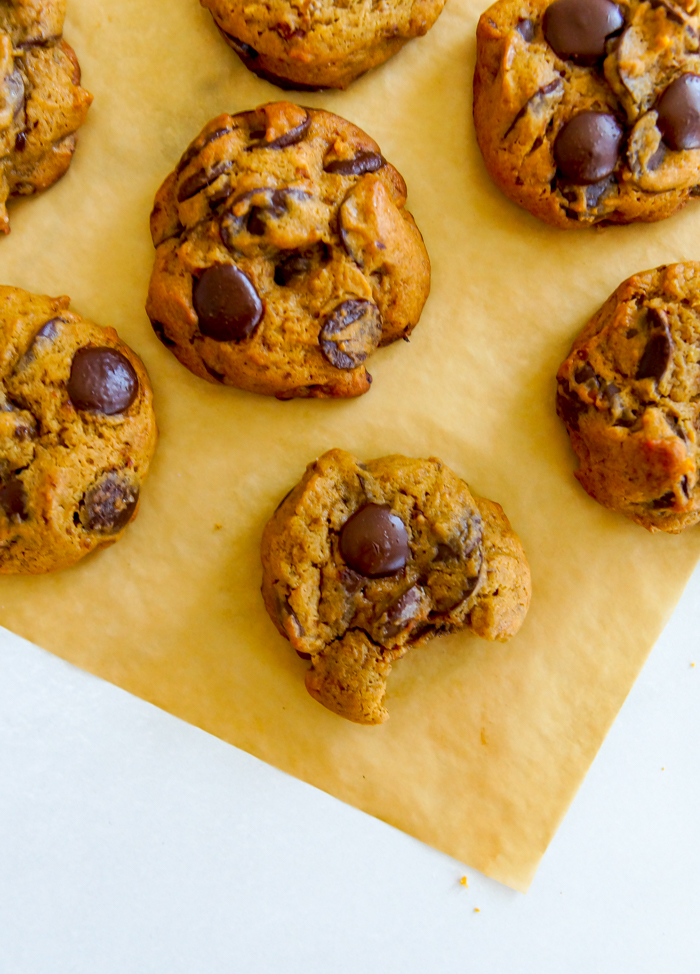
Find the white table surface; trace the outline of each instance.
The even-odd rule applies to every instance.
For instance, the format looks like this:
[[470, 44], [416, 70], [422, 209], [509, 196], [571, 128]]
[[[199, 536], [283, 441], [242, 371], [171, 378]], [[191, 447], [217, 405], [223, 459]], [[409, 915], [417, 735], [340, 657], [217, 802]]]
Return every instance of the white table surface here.
[[390, 974], [394, 972], [502, 974], [699, 974], [700, 960], [700, 575], [699, 569], [624, 706], [526, 896], [514, 892], [405, 835], [0, 630], [0, 974], [277, 974]]

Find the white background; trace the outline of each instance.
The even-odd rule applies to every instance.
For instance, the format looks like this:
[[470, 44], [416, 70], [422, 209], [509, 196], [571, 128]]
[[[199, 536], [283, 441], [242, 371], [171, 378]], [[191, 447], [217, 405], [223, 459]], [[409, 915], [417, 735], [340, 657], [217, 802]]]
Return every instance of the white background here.
[[0, 630], [0, 974], [220, 974], [269, 972], [340, 974], [410, 972], [469, 972], [473, 974], [698, 974], [700, 967], [700, 574], [698, 570], [610, 733], [526, 896], [513, 892], [440, 853]]

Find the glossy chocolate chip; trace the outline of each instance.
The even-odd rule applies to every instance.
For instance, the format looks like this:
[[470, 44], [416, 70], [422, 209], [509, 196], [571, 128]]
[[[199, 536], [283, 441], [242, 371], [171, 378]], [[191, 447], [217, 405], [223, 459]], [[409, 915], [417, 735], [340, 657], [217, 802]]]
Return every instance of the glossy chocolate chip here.
[[46, 322], [37, 333], [35, 336], [35, 340], [38, 338], [43, 338], [52, 340], [58, 335], [58, 325], [65, 320], [63, 318], [57, 317]]
[[181, 158], [176, 169], [178, 173], [182, 172], [191, 161], [208, 145], [233, 131], [233, 129], [228, 127], [222, 127], [210, 133], [202, 139], [196, 140], [186, 151]]
[[212, 184], [222, 175], [229, 171], [233, 166], [233, 162], [228, 160], [224, 160], [217, 163], [209, 169], [203, 169], [196, 172], [186, 179], [179, 188], [177, 197], [179, 204], [191, 198]]
[[615, 117], [606, 113], [590, 111], [583, 111], [571, 118], [557, 135], [554, 145], [554, 155], [559, 171], [563, 178], [577, 185], [594, 184], [610, 175], [616, 167], [619, 156], [623, 133], [621, 128]]
[[526, 18], [518, 21], [516, 28], [526, 42], [531, 42], [535, 35], [535, 26], [532, 20]]
[[386, 160], [378, 153], [370, 151], [361, 151], [351, 159], [336, 159], [324, 163], [325, 172], [342, 176], [356, 176], [377, 171], [385, 165]]
[[11, 477], [0, 485], [0, 506], [9, 520], [16, 521], [26, 521], [28, 516], [26, 508], [26, 495], [24, 486], [18, 477]]
[[139, 488], [116, 475], [109, 475], [98, 484], [88, 490], [83, 498], [83, 523], [89, 530], [104, 533], [116, 533], [127, 525], [135, 512], [139, 497]]
[[606, 39], [621, 30], [624, 24], [624, 18], [618, 6], [608, 0], [556, 0], [546, 10], [543, 22], [544, 37], [558, 56], [579, 65], [589, 66], [605, 56]]
[[413, 586], [386, 610], [386, 616], [387, 621], [384, 627], [384, 636], [389, 637], [396, 636], [411, 623], [420, 610], [421, 592], [417, 586]]
[[274, 279], [277, 286], [287, 286], [310, 273], [329, 260], [331, 253], [330, 248], [325, 243], [321, 242], [303, 251], [292, 251], [281, 255], [275, 268]]
[[636, 377], [638, 379], [653, 378], [656, 382], [660, 381], [671, 364], [673, 352], [673, 343], [667, 327], [662, 331], [656, 332], [651, 335], [646, 345], [638, 366]]
[[344, 525], [340, 534], [340, 551], [343, 558], [352, 569], [362, 575], [371, 578], [382, 577], [395, 574], [404, 568], [410, 554], [406, 529], [400, 517], [392, 512], [389, 507], [370, 503], [359, 509]]
[[262, 140], [250, 148], [261, 148], [277, 150], [286, 148], [301, 142], [305, 137], [311, 125], [311, 118], [307, 113], [306, 117], [299, 125], [295, 126], [276, 138], [270, 141]]
[[263, 315], [263, 306], [258, 294], [249, 278], [234, 265], [218, 264], [206, 269], [195, 285], [193, 291], [193, 303], [199, 319], [199, 326], [201, 333], [219, 342], [240, 342], [252, 335]]
[[319, 334], [319, 343], [324, 356], [330, 364], [339, 369], [351, 369], [361, 365], [377, 346], [381, 337], [382, 329], [381, 317], [378, 308], [371, 302], [361, 299], [350, 299], [337, 306], [331, 314], [327, 316]]
[[657, 126], [666, 145], [674, 151], [696, 149], [700, 148], [700, 75], [686, 73], [677, 78], [666, 88], [657, 105]]
[[125, 411], [134, 401], [138, 392], [138, 379], [134, 369], [126, 357], [114, 349], [106, 347], [85, 347], [77, 350], [73, 358], [67, 389], [69, 397], [76, 409], [102, 413], [106, 415], [112, 415]]

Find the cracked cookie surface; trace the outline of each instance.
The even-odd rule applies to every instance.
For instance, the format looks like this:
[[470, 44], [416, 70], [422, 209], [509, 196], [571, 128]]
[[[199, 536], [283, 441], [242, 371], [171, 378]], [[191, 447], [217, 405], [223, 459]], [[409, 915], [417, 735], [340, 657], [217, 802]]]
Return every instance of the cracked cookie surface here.
[[587, 324], [575, 342], [571, 352], [558, 371], [557, 411], [568, 431], [581, 466], [575, 475], [589, 494], [605, 506], [623, 514], [650, 530], [677, 533], [700, 521], [700, 485], [698, 481], [698, 443], [700, 415], [700, 263], [686, 262], [639, 273], [623, 282]]
[[69, 298], [34, 295], [17, 288], [0, 286], [0, 574], [38, 574], [68, 567], [93, 550], [116, 542], [137, 513], [141, 485], [148, 471], [157, 436], [150, 383], [142, 362], [111, 328], [103, 328], [69, 311]]
[[438, 459], [414, 459], [396, 455], [363, 462], [336, 448], [309, 465], [300, 483], [284, 499], [265, 528], [262, 541], [263, 599], [274, 624], [302, 657], [312, 661], [305, 682], [310, 694], [330, 710], [357, 723], [377, 724], [389, 717], [383, 705], [390, 668], [413, 646], [422, 645], [437, 635], [466, 629], [488, 640], [506, 640], [519, 630], [530, 602], [530, 571], [521, 544], [498, 503], [472, 496], [467, 485]]
[[9, 233], [9, 219], [6, 206], [8, 198], [32, 195], [49, 187], [65, 173], [69, 166], [75, 149], [77, 130], [84, 122], [93, 97], [80, 86], [80, 68], [74, 51], [62, 38], [66, 0], [3, 0], [0, 4], [0, 232]]
[[387, 60], [413, 38], [423, 35], [433, 26], [444, 6], [446, 0], [293, 0], [268, 0], [264, 2], [245, 2], [241, 0], [201, 0], [202, 5], [209, 9], [223, 37], [247, 68], [259, 76], [283, 88], [299, 90], [317, 90], [323, 88], [344, 88], [363, 73]]
[[232, 116], [224, 114], [212, 120], [196, 138], [158, 191], [150, 223], [156, 254], [146, 309], [157, 335], [191, 371], [202, 378], [277, 397], [353, 397], [368, 391], [371, 379], [364, 363], [376, 348], [409, 336], [419, 318], [430, 287], [430, 265], [422, 238], [411, 215], [405, 210], [406, 186], [398, 171], [383, 158], [377, 144], [357, 127], [331, 113], [280, 102]]
[[617, 3], [606, 0], [500, 0], [481, 15], [477, 30], [477, 62], [474, 80], [474, 117], [477, 137], [490, 177], [508, 197], [549, 224], [566, 229], [596, 224], [658, 221], [673, 214], [700, 192], [700, 9], [696, 0], [623, 0]]

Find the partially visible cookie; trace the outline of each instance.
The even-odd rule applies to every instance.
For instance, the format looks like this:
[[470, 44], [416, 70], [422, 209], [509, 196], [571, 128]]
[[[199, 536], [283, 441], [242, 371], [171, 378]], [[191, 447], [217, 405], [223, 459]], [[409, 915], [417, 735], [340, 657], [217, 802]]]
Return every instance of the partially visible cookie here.
[[700, 521], [700, 500], [698, 432], [700, 421], [700, 262], [685, 262], [637, 274], [621, 284], [581, 332], [558, 372], [557, 410], [568, 431], [581, 466], [575, 475], [589, 494], [605, 506], [621, 513], [653, 532], [660, 530], [675, 534]]
[[474, 115], [477, 138], [490, 176], [506, 195], [547, 223], [563, 228], [660, 220], [676, 212], [700, 192], [700, 10], [695, 0], [649, 2], [640, 0], [501, 0], [482, 13], [477, 30], [477, 61], [474, 82]]
[[345, 88], [360, 75], [387, 60], [413, 38], [426, 34], [441, 13], [446, 0], [393, 0], [389, 3], [372, 0], [296, 0], [268, 0], [264, 2], [246, 2], [242, 0], [201, 0], [202, 5], [210, 10], [222, 35], [246, 66], [257, 75], [285, 89], [314, 90], [325, 88]]
[[530, 571], [521, 544], [498, 503], [472, 496], [467, 485], [437, 459], [413, 459], [395, 455], [362, 463], [350, 454], [336, 448], [309, 465], [301, 481], [282, 502], [264, 530], [262, 543], [263, 599], [273, 622], [301, 656], [312, 661], [305, 682], [310, 695], [335, 713], [359, 723], [376, 724], [388, 719], [384, 704], [387, 678], [395, 661], [437, 635], [466, 629], [489, 640], [505, 640], [518, 632], [530, 602]]
[[209, 122], [158, 191], [150, 223], [156, 254], [146, 309], [158, 336], [191, 371], [205, 379], [276, 397], [353, 397], [368, 391], [371, 379], [364, 363], [377, 347], [408, 337], [419, 318], [430, 287], [430, 265], [423, 241], [411, 215], [405, 210], [406, 186], [398, 171], [383, 158], [377, 144], [356, 126], [328, 112], [280, 102], [232, 116], [224, 114]]
[[38, 574], [68, 567], [93, 550], [116, 542], [137, 513], [140, 492], [155, 446], [157, 434], [149, 380], [141, 361], [111, 328], [102, 328], [69, 311], [69, 298], [38, 296], [16, 288], [0, 286], [0, 574]]
[[67, 171], [75, 148], [77, 130], [84, 122], [93, 97], [80, 86], [80, 68], [74, 51], [62, 38], [66, 0], [13, 0], [0, 3], [0, 232], [9, 233], [9, 219], [6, 207], [8, 198], [31, 195], [49, 187]]

